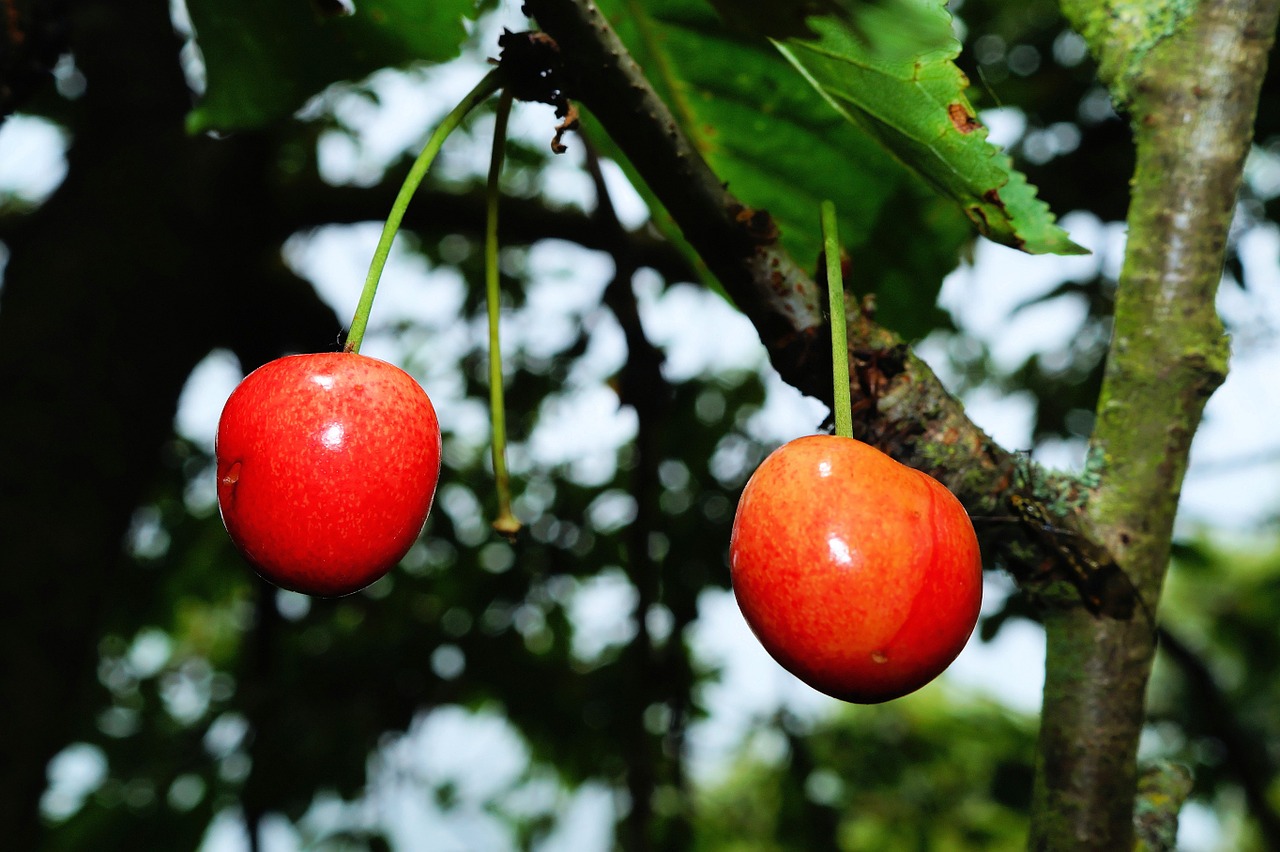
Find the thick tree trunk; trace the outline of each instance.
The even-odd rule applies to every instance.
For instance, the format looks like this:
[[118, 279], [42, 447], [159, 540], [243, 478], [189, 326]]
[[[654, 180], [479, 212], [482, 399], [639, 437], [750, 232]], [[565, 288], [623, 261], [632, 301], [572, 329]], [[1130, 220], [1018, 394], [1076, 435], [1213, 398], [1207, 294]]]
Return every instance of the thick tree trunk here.
[[[1164, 2], [1129, 3], [1131, 14], [1114, 15], [1113, 4], [1068, 0], [1063, 7], [1097, 54], [1105, 80], [1131, 115], [1138, 150], [1126, 258], [1119, 284], [1114, 334], [1090, 449], [1090, 474], [1096, 478], [1087, 509], [1099, 535], [1154, 611], [1168, 562], [1173, 524], [1190, 446], [1206, 400], [1226, 375], [1228, 344], [1214, 305], [1226, 243], [1280, 3], [1270, 0], [1204, 0], [1182, 21]], [[1132, 846], [1137, 742], [1144, 720], [1145, 692], [1155, 647], [1154, 627], [1139, 609], [1131, 622], [1098, 619], [1076, 609], [1049, 613], [1045, 696], [1034, 799], [1031, 849], [1120, 850]]]

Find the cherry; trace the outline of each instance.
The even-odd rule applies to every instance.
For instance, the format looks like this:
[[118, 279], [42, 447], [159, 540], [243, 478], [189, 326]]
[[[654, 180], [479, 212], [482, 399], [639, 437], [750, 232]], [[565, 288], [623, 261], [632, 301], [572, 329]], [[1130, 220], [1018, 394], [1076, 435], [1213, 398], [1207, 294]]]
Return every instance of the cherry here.
[[978, 543], [970, 520], [961, 503], [938, 481], [853, 438], [813, 434], [787, 443], [768, 456], [748, 481], [736, 511], [730, 547], [731, 583], [742, 613], [764, 647], [785, 668], [811, 686], [834, 697], [856, 703], [878, 703], [908, 694], [932, 680], [955, 659], [975, 627], [981, 601], [982, 573]]
[[440, 469], [441, 435], [431, 400], [413, 378], [392, 364], [355, 353], [318, 353], [283, 357], [254, 370], [234, 389], [223, 410], [216, 435], [217, 487], [221, 517], [234, 543], [259, 575], [283, 588], [329, 598], [352, 593], [377, 580], [397, 564], [421, 532], [433, 500]]

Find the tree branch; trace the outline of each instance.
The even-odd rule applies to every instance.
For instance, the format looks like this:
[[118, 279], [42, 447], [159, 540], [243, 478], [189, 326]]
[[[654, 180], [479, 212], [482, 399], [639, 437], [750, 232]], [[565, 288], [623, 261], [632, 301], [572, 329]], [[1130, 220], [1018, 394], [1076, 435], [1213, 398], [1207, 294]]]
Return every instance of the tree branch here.
[[[1138, 51], [1142, 63], [1103, 58], [1117, 91], [1131, 92], [1138, 149], [1138, 170], [1114, 344], [1090, 459], [1091, 501], [1084, 531], [1117, 556], [1147, 603], [1158, 597], [1187, 450], [1205, 400], [1226, 370], [1221, 328], [1213, 314], [1213, 295], [1275, 15], [1275, 0], [1205, 0], [1189, 21], [1166, 14], [1163, 4], [1126, 3], [1129, 13], [1154, 5], [1150, 27], [1137, 34], [1106, 22], [1107, 5], [1063, 0], [1099, 16], [1084, 27], [1096, 51]], [[731, 195], [706, 165], [594, 4], [587, 0], [528, 0], [526, 7], [562, 48], [569, 95], [583, 102], [645, 180], [732, 299], [754, 323], [781, 377], [828, 403], [818, 292], [814, 283], [776, 244], [770, 219]], [[1148, 619], [1104, 619], [1072, 606], [1046, 615], [1050, 646], [1032, 842], [1035, 848], [1116, 849], [1132, 844], [1136, 745], [1154, 642]], [[1010, 491], [1012, 463], [967, 418], [933, 375], [897, 338], [863, 314], [850, 319], [849, 335], [858, 436], [941, 478], [971, 506]]]
[[[594, 3], [589, 0], [528, 0], [526, 9], [559, 45], [566, 75], [566, 94], [584, 104], [616, 144], [666, 208], [690, 244], [744, 314], [752, 321], [782, 379], [810, 395], [831, 404], [829, 338], [821, 312], [821, 295], [813, 279], [777, 244], [775, 226], [765, 210], [754, 210], [729, 192], [703, 159]], [[929, 367], [913, 355], [898, 336], [876, 324], [867, 312], [853, 312], [848, 326], [856, 436], [882, 448], [904, 462], [934, 474], [971, 506], [990, 512], [992, 496], [1004, 494], [1012, 485], [1013, 460], [966, 417], [960, 404], [948, 394]]]
[[[568, 95], [582, 101], [646, 182], [702, 260], [756, 328], [780, 377], [798, 389], [831, 405], [830, 333], [819, 307], [825, 299], [818, 286], [780, 247], [766, 211], [754, 211], [730, 193], [701, 157], [592, 0], [528, 0], [526, 8], [559, 46]], [[1036, 564], [1054, 566], [1029, 579], [1038, 584], [1059, 578], [1069, 555], [1085, 550], [1104, 573], [1120, 574], [1112, 559], [1091, 535], [1081, 512], [1083, 485], [1067, 477], [1048, 477], [998, 446], [970, 420], [927, 365], [915, 356], [896, 334], [876, 324], [869, 310], [851, 310], [847, 326], [855, 436], [940, 479], [976, 516], [1004, 512], [1011, 493], [1035, 494], [1046, 521], [1031, 533], [1025, 528], [982, 536], [987, 563], [1014, 566], [1024, 561], [1028, 546], [1038, 557]], [[1103, 613], [1091, 606], [1089, 615], [1128, 618], [1128, 614]], [[1061, 541], [1045, 544], [1043, 532], [1047, 529]]]
[[1180, 810], [1194, 787], [1194, 780], [1189, 769], [1181, 764], [1165, 761], [1160, 761], [1146, 768], [1138, 782], [1134, 816], [1135, 836], [1135, 852], [1175, 852]]
[[[1089, 496], [1088, 514], [1102, 539], [1148, 603], [1157, 601], [1168, 561], [1171, 533], [1190, 445], [1206, 400], [1227, 372], [1226, 340], [1213, 303], [1244, 159], [1250, 147], [1258, 95], [1276, 23], [1278, 0], [1203, 0], [1188, 19], [1170, 21], [1165, 3], [1126, 2], [1127, 15], [1112, 15], [1114, 4], [1064, 0], [1064, 10], [1088, 40], [1113, 91], [1127, 98], [1138, 151], [1126, 257], [1119, 285], [1114, 333], [1089, 454], [1097, 484]], [[1131, 847], [1137, 739], [1143, 724], [1146, 685], [1154, 652], [1154, 634], [1144, 622], [1091, 619], [1076, 609], [1046, 613], [1048, 641], [1045, 694], [1032, 819], [1033, 849], [1118, 849]]]
[[[547, 239], [560, 239], [613, 254], [626, 254], [639, 267], [652, 268], [669, 281], [697, 281], [699, 273], [678, 247], [646, 227], [632, 231], [611, 228], [597, 218], [575, 209], [551, 207], [535, 198], [504, 197], [502, 201], [503, 238], [506, 245], [519, 245]], [[327, 187], [317, 178], [313, 183], [288, 185], [277, 198], [281, 221], [289, 230], [278, 235], [282, 239], [295, 232], [325, 225], [384, 220], [406, 168], [390, 172], [376, 187]], [[420, 188], [405, 215], [403, 228], [425, 234], [456, 233], [482, 235], [485, 218], [483, 186], [471, 191]]]

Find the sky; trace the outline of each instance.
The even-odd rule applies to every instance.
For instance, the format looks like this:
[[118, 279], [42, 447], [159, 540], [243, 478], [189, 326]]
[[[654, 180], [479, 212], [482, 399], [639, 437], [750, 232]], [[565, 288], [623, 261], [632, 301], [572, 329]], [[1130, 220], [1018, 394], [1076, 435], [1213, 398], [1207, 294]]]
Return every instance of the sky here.
[[[545, 849], [607, 850], [615, 804], [609, 791], [593, 784], [568, 794], [545, 778], [524, 777], [527, 750], [512, 727], [494, 713], [442, 708], [424, 716], [370, 759], [370, 795], [357, 804], [319, 799], [301, 828], [351, 821], [392, 825], [402, 850], [500, 849], [510, 845], [509, 831], [484, 808], [495, 799], [512, 812], [554, 810], [561, 818]], [[1232, 372], [1210, 401], [1193, 448], [1178, 524], [1184, 534], [1207, 528], [1243, 535], [1280, 505], [1280, 363], [1280, 231], [1268, 224], [1237, 234], [1249, 287], [1224, 284], [1218, 306], [1233, 336]], [[594, 310], [612, 270], [607, 257], [551, 241], [529, 250], [528, 310], [503, 319], [504, 340], [530, 351], [556, 352], [584, 316], [591, 321], [590, 357], [582, 359], [564, 394], [551, 401], [526, 449], [530, 462], [572, 461], [583, 478], [606, 477], [617, 447], [635, 436], [634, 418], [604, 385], [626, 356], [621, 332], [608, 314]], [[1091, 276], [1098, 265], [1115, 273], [1123, 253], [1124, 226], [1070, 213], [1061, 223], [1093, 255], [1069, 258], [1032, 257], [983, 241], [972, 262], [948, 276], [938, 300], [964, 331], [990, 343], [997, 364], [1016, 365], [1032, 353], [1058, 350], [1078, 331], [1084, 308], [1067, 296], [1018, 312], [1015, 307], [1072, 277]], [[784, 705], [803, 719], [827, 712], [835, 705], [778, 667], [753, 638], [729, 593], [707, 591], [690, 641], [700, 659], [723, 667], [723, 677], [704, 693], [710, 714], [689, 733], [694, 777], [711, 780], [740, 749], [750, 722]], [[453, 271], [430, 269], [422, 259], [396, 249], [385, 272], [364, 353], [403, 361], [404, 341], [385, 331], [406, 320], [417, 326], [411, 369], [431, 394], [445, 428], [487, 439], [487, 412], [483, 400], [468, 400], [446, 366], [485, 332], [479, 326], [456, 323], [464, 285]], [[333, 132], [320, 139], [320, 166], [333, 183], [369, 184], [389, 159], [417, 146], [437, 119], [474, 83], [483, 66], [460, 64], [416, 77], [385, 73], [375, 80], [380, 102], [338, 97], [335, 113], [359, 131], [354, 137]], [[667, 353], [665, 369], [673, 381], [710, 371], [764, 368], [768, 360], [751, 324], [720, 298], [690, 284], [670, 288], [642, 275], [635, 284], [645, 330]], [[1037, 712], [1043, 678], [1044, 633], [1035, 625], [1014, 621], [990, 644], [972, 641], [935, 688], [984, 691], [1020, 711]], [[377, 224], [327, 228], [290, 241], [285, 258], [342, 317], [351, 315], [378, 233]], [[0, 126], [0, 190], [33, 201], [47, 196], [65, 175], [65, 136], [55, 126], [17, 115]], [[215, 351], [196, 369], [183, 393], [175, 427], [210, 450], [219, 411], [242, 374], [233, 356]], [[605, 575], [578, 591], [573, 613], [582, 653], [625, 638], [633, 594], [621, 575]], [[827, 410], [770, 375], [766, 405], [750, 426], [759, 438], [777, 443], [814, 431]], [[980, 388], [964, 397], [969, 416], [1008, 449], [1030, 447], [1031, 400]], [[592, 189], [574, 146], [543, 178], [561, 201], [591, 205]], [[437, 165], [445, 174], [481, 174], [487, 166], [486, 146], [449, 145]], [[615, 166], [605, 172], [621, 219], [631, 227], [643, 222], [647, 211]], [[204, 849], [213, 852], [244, 849], [243, 830], [234, 814], [225, 814], [211, 827]], [[549, 109], [519, 104], [513, 116], [511, 134], [544, 143]], [[1209, 847], [1215, 830], [1210, 816], [1193, 808], [1184, 816], [1181, 843], [1188, 851]], [[425, 810], [423, 789], [444, 779], [458, 783], [460, 807], [448, 813]], [[93, 784], [93, 755], [76, 752], [55, 773], [72, 790]], [[1036, 459], [1054, 468], [1080, 469], [1083, 444], [1064, 443], [1040, 448]], [[299, 849], [299, 827], [275, 818], [265, 826], [266, 851]], [[1256, 189], [1280, 193], [1280, 166], [1261, 151], [1249, 164]], [[983, 115], [997, 142], [1020, 134], [1018, 113], [999, 109]], [[917, 349], [949, 381], [941, 340], [927, 338]], [[997, 606], [1009, 584], [989, 578], [986, 608]]]

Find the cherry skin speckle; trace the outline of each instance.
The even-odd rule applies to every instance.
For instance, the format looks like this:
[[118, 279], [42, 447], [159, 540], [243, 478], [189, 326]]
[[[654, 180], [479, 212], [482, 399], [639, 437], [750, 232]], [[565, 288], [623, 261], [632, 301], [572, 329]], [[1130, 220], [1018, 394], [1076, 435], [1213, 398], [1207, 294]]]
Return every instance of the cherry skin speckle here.
[[355, 353], [319, 353], [280, 358], [252, 371], [230, 395], [220, 418], [215, 447], [219, 509], [230, 537], [253, 568], [267, 580], [283, 588], [323, 597], [342, 596], [368, 586], [395, 566], [420, 534], [432, 504], [440, 471], [441, 439], [436, 413], [427, 395], [412, 377], [392, 364]]
[[743, 490], [735, 517], [729, 551], [733, 591], [745, 618], [766, 650], [786, 669], [812, 687], [837, 698], [855, 703], [879, 703], [911, 693], [935, 678], [957, 657], [975, 626], [981, 602], [982, 572], [978, 543], [969, 517], [957, 499], [935, 480], [852, 438], [816, 434], [795, 440], [774, 451], [754, 473]]

